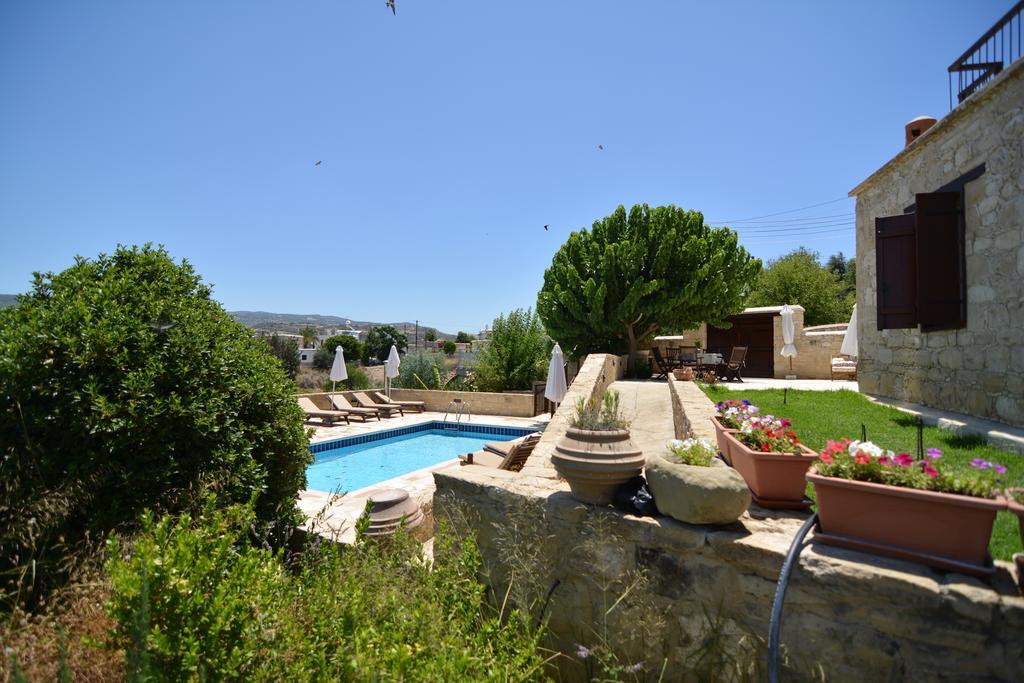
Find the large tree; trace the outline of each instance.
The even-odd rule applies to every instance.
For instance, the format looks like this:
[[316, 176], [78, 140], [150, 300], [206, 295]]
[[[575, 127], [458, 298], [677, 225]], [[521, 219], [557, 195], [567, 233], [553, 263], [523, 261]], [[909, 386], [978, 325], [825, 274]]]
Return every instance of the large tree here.
[[739, 245], [735, 231], [705, 225], [702, 213], [670, 205], [652, 208], [645, 204], [633, 206], [627, 214], [623, 206], [586, 229], [573, 232], [558, 251], [546, 273], [536, 306], [548, 333], [573, 357], [600, 351], [618, 353], [628, 350], [632, 361], [639, 344], [662, 329], [689, 329], [705, 322], [722, 326], [726, 317], [741, 310], [750, 288], [762, 265]]
[[478, 354], [474, 375], [479, 390], [496, 392], [519, 389], [530, 389], [534, 381], [544, 378], [546, 371], [546, 359], [548, 347], [548, 340], [538, 315], [530, 309], [516, 309], [505, 315], [500, 315], [493, 321], [491, 337]]
[[408, 346], [406, 336], [390, 325], [383, 325], [370, 329], [363, 350], [363, 359], [364, 363], [372, 359], [380, 361], [386, 360], [392, 346], [396, 346], [400, 353], [404, 353]]
[[[821, 265], [818, 253], [801, 247], [777, 259], [770, 261], [759, 277], [748, 302], [752, 306], [770, 306], [786, 304], [797, 304], [805, 308], [804, 323], [808, 326], [844, 322], [848, 320], [852, 311], [853, 299], [836, 267], [842, 255], [831, 259], [828, 266]], [[854, 276], [855, 264], [851, 261], [843, 263], [843, 275]]]

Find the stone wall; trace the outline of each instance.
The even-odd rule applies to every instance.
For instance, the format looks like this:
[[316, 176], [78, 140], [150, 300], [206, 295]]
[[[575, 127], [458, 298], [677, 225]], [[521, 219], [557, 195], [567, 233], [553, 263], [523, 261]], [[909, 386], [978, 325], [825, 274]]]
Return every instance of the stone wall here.
[[[1024, 190], [1024, 60], [1019, 60], [990, 84], [964, 102], [853, 191], [857, 199], [858, 329], [860, 348], [859, 383], [864, 392], [1024, 426]], [[967, 308], [967, 329], [923, 333], [918, 329], [877, 331], [874, 218], [902, 213], [914, 200], [914, 193], [934, 191], [984, 162], [985, 174], [965, 186]], [[894, 140], [900, 136], [898, 126], [893, 128]]]
[[[576, 655], [578, 646], [611, 642], [627, 664], [643, 661], [648, 679], [656, 680], [665, 661], [664, 680], [682, 680], [717, 628], [728, 660], [763, 665], [770, 608], [783, 559], [805, 514], [769, 512], [755, 506], [736, 523], [723, 527], [687, 525], [667, 518], [642, 518], [576, 502], [550, 465], [550, 452], [565, 429], [567, 398], [526, 469], [518, 474], [475, 468], [436, 474], [435, 515], [467, 524], [477, 537], [484, 562], [483, 576], [498, 602], [505, 600], [548, 619], [553, 647], [569, 656], [558, 659], [565, 680], [586, 680], [586, 669]], [[829, 680], [1024, 680], [1024, 606], [1003, 562], [992, 585], [963, 575], [937, 573], [918, 565], [812, 544], [804, 548], [789, 584], [781, 635], [788, 661], [785, 681], [822, 672]], [[666, 385], [678, 416], [677, 433], [710, 437], [705, 422], [713, 406], [693, 383], [671, 381]], [[570, 393], [586, 397], [599, 395], [614, 378], [613, 357], [589, 357]]]

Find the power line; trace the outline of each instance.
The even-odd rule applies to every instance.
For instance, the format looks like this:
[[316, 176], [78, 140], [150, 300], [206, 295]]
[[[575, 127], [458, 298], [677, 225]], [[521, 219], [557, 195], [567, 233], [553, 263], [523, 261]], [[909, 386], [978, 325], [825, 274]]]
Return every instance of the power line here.
[[762, 233], [750, 235], [740, 235], [741, 240], [750, 240], [770, 238], [789, 237], [798, 238], [807, 235], [831, 234], [852, 232], [853, 226], [834, 228], [811, 231], [803, 231], [783, 233]]
[[823, 206], [851, 199], [853, 199], [845, 196], [836, 199], [789, 210], [741, 219], [720, 220], [707, 222], [712, 223], [719, 224], [736, 223], [757, 220], [785, 214], [794, 213], [812, 208]]
[[753, 220], [733, 222], [729, 227], [747, 224], [766, 225], [795, 222], [812, 222], [826, 220], [832, 220], [845, 217], [853, 218], [856, 213], [844, 213], [840, 214], [834, 214], [825, 216], [805, 217], [795, 218], [764, 220]]
[[855, 226], [855, 221], [851, 220], [838, 220], [840, 221], [826, 222], [816, 224], [798, 225], [764, 226], [729, 228], [741, 235], [755, 233], [789, 231], [812, 230], [823, 228], [843, 226]]

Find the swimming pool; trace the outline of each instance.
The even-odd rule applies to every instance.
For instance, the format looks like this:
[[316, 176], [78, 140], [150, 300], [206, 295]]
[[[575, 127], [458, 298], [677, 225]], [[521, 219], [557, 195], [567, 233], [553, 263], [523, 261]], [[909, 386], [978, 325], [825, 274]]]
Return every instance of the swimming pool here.
[[322, 491], [352, 491], [456, 458], [460, 454], [472, 452], [481, 449], [486, 442], [510, 440], [536, 431], [531, 429], [485, 425], [461, 425], [456, 429], [437, 421], [397, 429], [380, 431], [310, 445], [316, 461], [307, 468], [307, 489]]

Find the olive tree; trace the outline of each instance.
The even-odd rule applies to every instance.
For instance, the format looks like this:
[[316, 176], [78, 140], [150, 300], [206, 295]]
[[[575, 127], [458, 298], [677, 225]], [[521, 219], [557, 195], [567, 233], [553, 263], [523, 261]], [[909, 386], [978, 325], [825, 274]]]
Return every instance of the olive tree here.
[[574, 358], [593, 352], [630, 353], [631, 365], [640, 344], [661, 330], [693, 328], [703, 322], [726, 327], [725, 317], [740, 311], [762, 264], [739, 245], [736, 233], [728, 229], [707, 227], [700, 212], [669, 205], [652, 208], [645, 204], [633, 206], [627, 214], [623, 205], [588, 229], [573, 232], [555, 255], [545, 275], [536, 306], [548, 333]]

